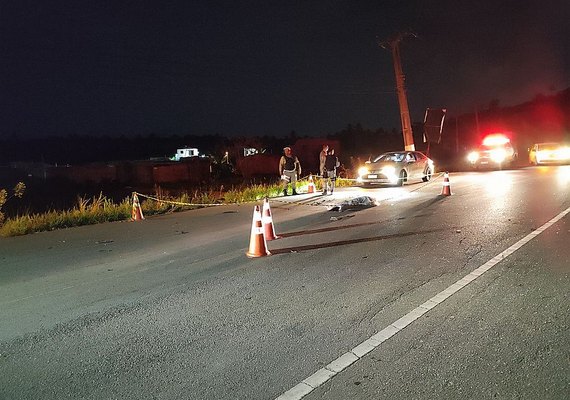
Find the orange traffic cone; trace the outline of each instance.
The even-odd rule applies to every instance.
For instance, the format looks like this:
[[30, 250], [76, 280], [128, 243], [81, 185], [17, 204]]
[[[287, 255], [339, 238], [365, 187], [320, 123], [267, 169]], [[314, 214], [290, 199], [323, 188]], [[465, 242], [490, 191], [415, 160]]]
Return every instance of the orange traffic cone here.
[[266, 242], [263, 230], [261, 214], [259, 206], [255, 206], [254, 209], [253, 217], [250, 240], [249, 249], [246, 255], [251, 258], [256, 257], [261, 257], [271, 255], [267, 248]]
[[309, 179], [308, 189], [308, 193], [315, 193], [315, 185], [313, 179], [312, 174], [310, 174]]
[[266, 241], [274, 240], [280, 238], [275, 234], [275, 229], [273, 223], [271, 211], [268, 199], [265, 198], [263, 206], [263, 212], [262, 221], [264, 229], [264, 234]]
[[138, 221], [143, 220], [145, 219], [139, 201], [138, 197], [136, 192], [133, 192], [133, 198], [132, 217], [132, 221]]
[[441, 195], [444, 196], [448, 196], [452, 195], [451, 188], [450, 190], [449, 173], [445, 171], [443, 185]]

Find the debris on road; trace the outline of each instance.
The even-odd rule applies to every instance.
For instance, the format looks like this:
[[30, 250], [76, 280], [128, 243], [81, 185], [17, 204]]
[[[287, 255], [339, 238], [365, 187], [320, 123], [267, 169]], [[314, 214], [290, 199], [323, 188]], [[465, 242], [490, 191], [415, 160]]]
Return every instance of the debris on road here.
[[339, 204], [335, 204], [328, 206], [328, 211], [338, 211], [340, 212], [349, 209], [362, 209], [376, 206], [377, 204], [376, 200], [369, 196], [363, 196], [343, 201]]
[[334, 216], [330, 217], [330, 220], [333, 221], [337, 221], [341, 220], [345, 218], [350, 218], [355, 216], [355, 214], [348, 214], [350, 215], [335, 217], [337, 216]]

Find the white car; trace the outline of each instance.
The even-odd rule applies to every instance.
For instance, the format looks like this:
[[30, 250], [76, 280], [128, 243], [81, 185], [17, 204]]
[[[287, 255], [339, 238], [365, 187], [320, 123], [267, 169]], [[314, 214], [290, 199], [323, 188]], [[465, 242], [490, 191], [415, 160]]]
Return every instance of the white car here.
[[422, 180], [426, 182], [430, 180], [434, 172], [434, 164], [432, 160], [424, 154], [418, 151], [399, 151], [383, 153], [359, 169], [358, 174], [357, 182], [363, 185], [380, 184], [388, 184], [400, 186], [412, 179]]
[[529, 150], [529, 162], [534, 165], [539, 165], [551, 163], [554, 164], [559, 164], [570, 163], [570, 146], [561, 143], [553, 142], [549, 142], [547, 143], [535, 143]]

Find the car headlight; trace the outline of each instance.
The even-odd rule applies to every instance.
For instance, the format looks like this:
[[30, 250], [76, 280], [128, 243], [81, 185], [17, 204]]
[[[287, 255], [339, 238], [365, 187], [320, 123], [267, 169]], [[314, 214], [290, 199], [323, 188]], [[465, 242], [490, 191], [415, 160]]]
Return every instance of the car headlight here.
[[506, 158], [506, 151], [503, 149], [499, 149], [491, 151], [490, 156], [490, 157], [494, 162], [499, 163], [503, 162]]
[[570, 159], [570, 147], [564, 147], [559, 149], [559, 158], [564, 159]]
[[361, 167], [360, 169], [359, 167], [358, 174], [360, 176], [367, 175], [369, 173], [369, 169], [366, 167]]
[[381, 173], [386, 176], [386, 177], [390, 182], [394, 184], [398, 182], [398, 174], [397, 176], [395, 167], [391, 166], [387, 166], [382, 168]]
[[469, 153], [467, 158], [469, 162], [473, 163], [477, 161], [479, 157], [479, 153], [474, 151]]

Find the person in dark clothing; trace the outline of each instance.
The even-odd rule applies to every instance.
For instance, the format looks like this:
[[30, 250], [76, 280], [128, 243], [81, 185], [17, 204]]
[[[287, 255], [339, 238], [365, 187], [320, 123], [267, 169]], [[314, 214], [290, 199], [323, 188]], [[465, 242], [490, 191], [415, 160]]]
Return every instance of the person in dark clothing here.
[[290, 147], [284, 147], [284, 155], [281, 157], [279, 165], [279, 173], [281, 177], [283, 184], [283, 192], [284, 196], [287, 196], [287, 190], [289, 183], [291, 183], [292, 195], [297, 195], [296, 188], [296, 184], [297, 180], [301, 173], [301, 166], [299, 161], [297, 157], [292, 155], [292, 151]]
[[329, 191], [332, 196], [335, 187], [336, 181], [336, 169], [340, 164], [337, 157], [334, 154], [334, 149], [329, 151], [326, 157], [325, 164], [326, 176], [325, 181], [323, 187], [323, 194], [326, 195]]
[[329, 146], [327, 144], [323, 144], [322, 149], [319, 155], [319, 172], [321, 176], [321, 181], [323, 188], [325, 187], [326, 177], [325, 161], [329, 150]]

